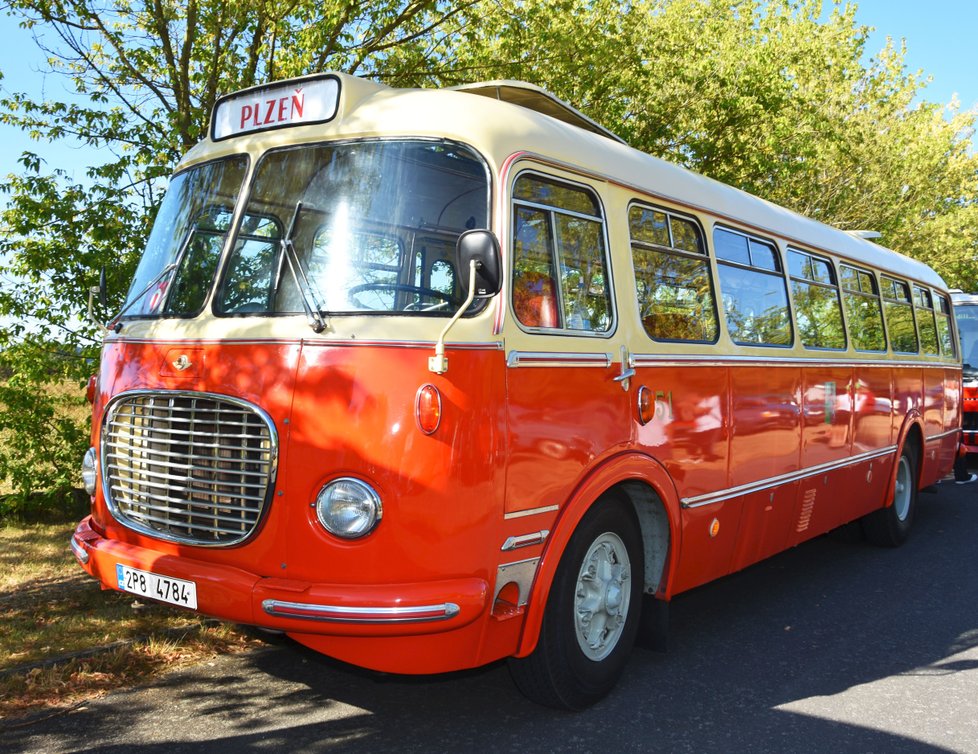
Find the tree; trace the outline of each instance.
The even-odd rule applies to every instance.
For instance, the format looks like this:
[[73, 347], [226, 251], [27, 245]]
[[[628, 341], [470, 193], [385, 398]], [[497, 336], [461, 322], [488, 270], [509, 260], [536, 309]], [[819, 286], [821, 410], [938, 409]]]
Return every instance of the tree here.
[[[22, 157], [23, 171], [0, 186], [10, 197], [0, 225], [0, 275], [19, 284], [0, 283], [0, 316], [15, 324], [0, 327], [0, 364], [21, 391], [0, 401], [32, 413], [37, 386], [66, 379], [82, 380], [91, 369], [100, 334], [80, 318], [100, 266], [108, 267], [111, 304], [118, 307], [160, 200], [164, 181], [181, 154], [204, 135], [210, 110], [219, 94], [275, 79], [327, 70], [352, 72], [399, 86], [446, 85], [498, 78], [522, 79], [543, 85], [637, 147], [844, 229], [878, 229], [884, 244], [934, 265], [953, 286], [978, 288], [978, 157], [968, 148], [977, 114], [924, 101], [926, 78], [905, 70], [903, 49], [891, 44], [864, 63], [867, 30], [856, 23], [856, 4], [835, 4], [825, 20], [820, 0], [374, 0], [289, 0], [285, 2], [208, 0], [8, 0], [5, 9], [36, 35], [55, 72], [66, 77], [83, 101], [38, 101], [17, 93], [0, 99], [0, 119], [45, 140], [73, 138], [110, 156], [74, 185], [31, 153]], [[0, 445], [0, 477], [7, 471], [26, 443]], [[75, 447], [79, 458], [85, 439], [66, 437]], [[0, 419], [0, 431], [21, 432]]]

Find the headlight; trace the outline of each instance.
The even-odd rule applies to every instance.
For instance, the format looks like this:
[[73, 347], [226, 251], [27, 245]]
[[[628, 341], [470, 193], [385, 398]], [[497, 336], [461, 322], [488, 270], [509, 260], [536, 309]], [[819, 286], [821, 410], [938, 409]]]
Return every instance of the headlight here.
[[346, 539], [352, 539], [364, 536], [374, 529], [382, 517], [382, 505], [378, 494], [366, 483], [354, 478], [342, 478], [333, 481], [324, 486], [317, 497], [315, 505], [319, 522], [330, 533]]
[[96, 452], [95, 448], [90, 447], [84, 456], [82, 464], [81, 473], [84, 488], [89, 495], [94, 495], [96, 488], [97, 477], [98, 473]]

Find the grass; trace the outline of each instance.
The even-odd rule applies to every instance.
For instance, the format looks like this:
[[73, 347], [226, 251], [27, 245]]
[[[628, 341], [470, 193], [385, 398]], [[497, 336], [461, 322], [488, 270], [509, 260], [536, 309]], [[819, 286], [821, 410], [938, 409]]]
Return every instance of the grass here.
[[64, 707], [225, 652], [244, 650], [256, 644], [256, 640], [234, 627], [180, 609], [142, 601], [114, 591], [105, 591], [75, 563], [67, 545], [74, 525], [7, 525], [0, 528], [0, 669], [0, 718]]

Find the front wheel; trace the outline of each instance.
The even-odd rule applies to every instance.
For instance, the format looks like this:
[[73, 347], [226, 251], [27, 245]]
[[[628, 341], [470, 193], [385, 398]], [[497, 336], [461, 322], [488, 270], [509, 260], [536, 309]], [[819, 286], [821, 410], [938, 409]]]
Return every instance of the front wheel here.
[[899, 458], [894, 488], [894, 498], [891, 505], [868, 514], [862, 520], [863, 531], [867, 539], [875, 545], [887, 547], [896, 547], [903, 543], [909, 534], [915, 512], [917, 497], [917, 477], [918, 469], [915, 449], [910, 443], [906, 443]]
[[623, 671], [636, 637], [641, 611], [643, 575], [643, 550], [636, 517], [627, 502], [617, 497], [605, 497], [595, 503], [575, 531], [561, 560], [550, 591], [537, 648], [527, 658], [512, 658], [509, 663], [512, 677], [521, 691], [535, 702], [555, 708], [577, 710], [585, 708], [603, 698], [615, 685]]

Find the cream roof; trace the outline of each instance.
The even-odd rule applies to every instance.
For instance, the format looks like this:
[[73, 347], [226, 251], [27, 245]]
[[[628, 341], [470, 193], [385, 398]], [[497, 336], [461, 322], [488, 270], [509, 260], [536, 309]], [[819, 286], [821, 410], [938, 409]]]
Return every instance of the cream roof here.
[[282, 145], [338, 138], [362, 138], [399, 135], [444, 137], [466, 143], [479, 150], [496, 170], [513, 154], [523, 152], [542, 155], [633, 188], [805, 246], [837, 254], [857, 263], [883, 268], [896, 274], [946, 290], [945, 282], [932, 269], [922, 263], [666, 161], [645, 154], [615, 140], [615, 136], [540, 88], [519, 82], [492, 82], [455, 89], [395, 89], [345, 74], [333, 74], [340, 82], [340, 105], [336, 119], [324, 124], [299, 126], [226, 139], [216, 143], [207, 138], [186, 154], [179, 167], [243, 150], [255, 156], [266, 149]]

